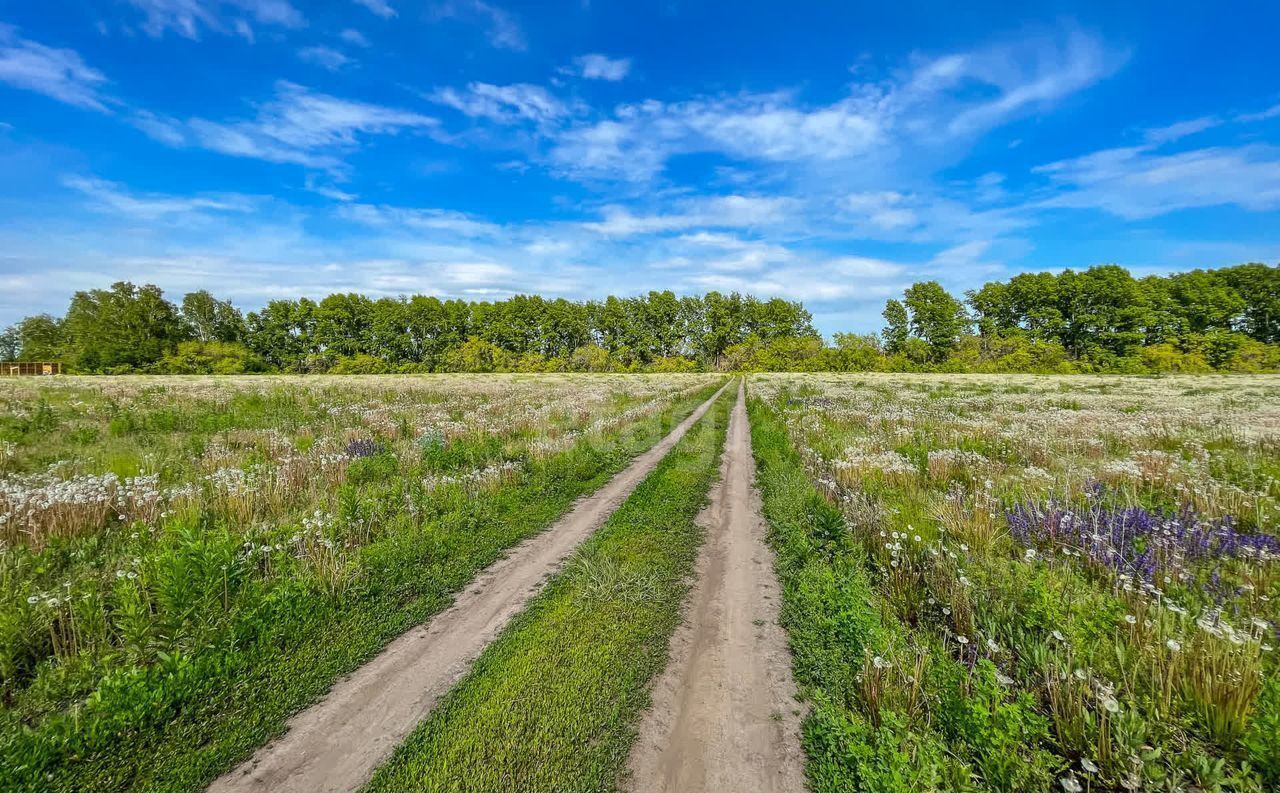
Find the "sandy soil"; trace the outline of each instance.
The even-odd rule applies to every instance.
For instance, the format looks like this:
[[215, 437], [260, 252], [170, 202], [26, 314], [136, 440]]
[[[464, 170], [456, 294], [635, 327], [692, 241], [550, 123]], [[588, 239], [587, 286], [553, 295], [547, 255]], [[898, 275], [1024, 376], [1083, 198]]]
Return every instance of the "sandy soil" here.
[[449, 608], [390, 643], [382, 653], [348, 677], [336, 683], [323, 700], [289, 720], [285, 735], [259, 749], [251, 759], [212, 783], [210, 792], [261, 791], [310, 793], [356, 790], [468, 669], [481, 652], [523, 608], [578, 544], [598, 529], [720, 395], [723, 389], [597, 492], [580, 500], [573, 509], [546, 531], [520, 544], [504, 558], [483, 571]]
[[777, 622], [780, 597], [754, 477], [748, 420], [741, 384], [722, 460], [721, 479], [712, 492], [712, 501], [699, 518], [708, 531], [684, 621], [671, 640], [669, 665], [654, 687], [652, 707], [645, 717], [630, 759], [625, 788], [633, 793], [712, 791], [803, 791], [805, 787], [803, 757], [799, 742], [800, 719], [785, 634]]

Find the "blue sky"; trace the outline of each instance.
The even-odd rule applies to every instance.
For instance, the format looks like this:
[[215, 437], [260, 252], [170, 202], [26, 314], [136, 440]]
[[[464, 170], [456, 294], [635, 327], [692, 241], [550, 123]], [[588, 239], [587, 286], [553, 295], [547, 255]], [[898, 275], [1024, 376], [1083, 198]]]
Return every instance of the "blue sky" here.
[[667, 288], [683, 293], [735, 290], [805, 300], [823, 331], [876, 330], [883, 301], [916, 280], [935, 278], [958, 292], [1013, 273], [1118, 262], [1140, 274], [1280, 259], [1280, 58], [1273, 57], [1280, 10], [1274, 3], [1088, 3], [735, 3], [467, 0], [0, 0], [0, 325], [37, 311], [63, 312], [71, 292], [124, 279], [160, 284], [172, 298], [202, 287], [252, 310], [270, 299], [355, 290], [374, 296], [420, 293], [483, 300], [524, 293], [585, 298]]

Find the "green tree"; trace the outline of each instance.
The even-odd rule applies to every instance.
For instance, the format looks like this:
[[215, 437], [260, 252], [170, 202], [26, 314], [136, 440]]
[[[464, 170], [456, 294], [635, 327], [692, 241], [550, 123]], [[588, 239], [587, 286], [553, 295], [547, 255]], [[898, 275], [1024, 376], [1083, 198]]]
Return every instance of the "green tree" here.
[[915, 283], [905, 291], [904, 304], [910, 316], [911, 329], [915, 336], [924, 340], [930, 347], [929, 359], [936, 363], [944, 361], [959, 342], [962, 334], [968, 329], [969, 321], [962, 303], [954, 297], [936, 281]]
[[316, 303], [306, 298], [295, 301], [287, 300], [272, 300], [259, 312], [251, 312], [247, 318], [247, 340], [249, 348], [274, 367], [294, 372], [307, 371], [308, 361], [318, 352], [314, 341]]
[[886, 302], [882, 315], [885, 320], [886, 324], [882, 332], [885, 350], [892, 355], [901, 352], [910, 334], [910, 319], [906, 308], [900, 300], [891, 299]]
[[66, 355], [66, 334], [63, 321], [48, 314], [40, 314], [25, 318], [17, 324], [19, 343], [18, 360], [29, 361], [63, 361]]
[[185, 294], [181, 306], [181, 314], [193, 336], [199, 341], [238, 342], [243, 340], [246, 334], [245, 320], [240, 311], [229, 301], [218, 300], [205, 289]]
[[139, 369], [158, 362], [191, 335], [177, 308], [163, 298], [163, 292], [155, 285], [136, 286], [128, 282], [117, 282], [108, 290], [76, 291], [63, 322], [68, 355], [75, 366], [84, 371], [94, 372]]

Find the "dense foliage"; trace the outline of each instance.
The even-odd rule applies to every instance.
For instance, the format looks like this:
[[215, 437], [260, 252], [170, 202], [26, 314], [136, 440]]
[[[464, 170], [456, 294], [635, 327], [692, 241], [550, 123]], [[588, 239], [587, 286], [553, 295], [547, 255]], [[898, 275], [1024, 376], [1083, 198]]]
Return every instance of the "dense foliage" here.
[[1280, 369], [1280, 267], [1256, 264], [1136, 279], [1122, 267], [1107, 264], [1080, 271], [1023, 274], [970, 291], [962, 301], [935, 281], [916, 283], [884, 307], [885, 326], [881, 334], [836, 334], [830, 346], [814, 330], [809, 312], [799, 302], [711, 292], [701, 297], [654, 291], [642, 296], [581, 302], [522, 295], [496, 302], [471, 302], [424, 296], [373, 299], [357, 294], [333, 294], [321, 300], [275, 300], [248, 315], [204, 291], [187, 294], [179, 306], [166, 301], [158, 288], [125, 283], [75, 294], [64, 317], [33, 315], [0, 335], [0, 358], [62, 361], [81, 373], [230, 373], [268, 371], [353, 374], [398, 372], [591, 371], [805, 371], [1146, 372], [1273, 371]]

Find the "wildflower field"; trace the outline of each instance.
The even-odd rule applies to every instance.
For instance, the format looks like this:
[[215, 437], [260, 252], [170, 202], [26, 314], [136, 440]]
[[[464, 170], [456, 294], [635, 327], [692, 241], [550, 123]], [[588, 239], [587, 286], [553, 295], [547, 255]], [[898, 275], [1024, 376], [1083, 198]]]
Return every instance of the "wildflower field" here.
[[281, 730], [285, 718], [323, 694], [334, 680], [367, 660], [392, 638], [446, 606], [455, 592], [512, 545], [546, 527], [581, 495], [595, 489], [689, 413], [725, 380], [715, 375], [625, 376], [456, 376], [420, 377], [75, 378], [0, 382], [0, 789], [95, 790], [136, 788], [197, 789]]
[[758, 375], [750, 379], [752, 428], [765, 509], [775, 544], [797, 682], [810, 708], [802, 736], [813, 790], [1280, 790], [1280, 678], [1275, 647], [1280, 616], [1280, 378], [1119, 378], [844, 375]]

